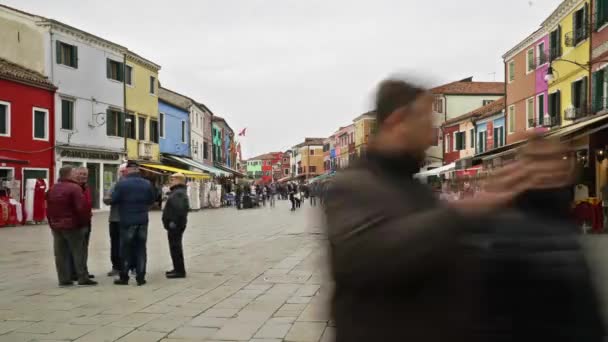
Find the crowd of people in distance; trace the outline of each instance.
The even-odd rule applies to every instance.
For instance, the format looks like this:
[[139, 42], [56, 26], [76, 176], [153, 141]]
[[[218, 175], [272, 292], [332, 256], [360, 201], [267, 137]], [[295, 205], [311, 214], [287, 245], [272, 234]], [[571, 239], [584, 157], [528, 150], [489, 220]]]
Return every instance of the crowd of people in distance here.
[[270, 207], [275, 207], [277, 199], [284, 200], [289, 200], [291, 203], [291, 211], [295, 211], [298, 208], [300, 208], [303, 201], [309, 200], [311, 206], [316, 206], [317, 203], [322, 204], [329, 183], [327, 182], [316, 182], [308, 184], [292, 182], [282, 183], [273, 182], [266, 184], [240, 184], [236, 185], [235, 194], [235, 206], [237, 209], [250, 208], [258, 206], [266, 206], [266, 202], [270, 202]]
[[[109, 217], [109, 229], [112, 269], [107, 276], [118, 276], [113, 283], [117, 285], [128, 285], [130, 273], [134, 273], [138, 287], [146, 283], [147, 245], [149, 210], [158, 199], [158, 193], [149, 181], [141, 176], [137, 162], [130, 161], [119, 167], [118, 181], [104, 197], [104, 203], [111, 206]], [[77, 168], [65, 166], [59, 170], [59, 181], [47, 191], [47, 217], [53, 237], [56, 269], [60, 286], [72, 286], [76, 280], [78, 285], [85, 286], [97, 285], [87, 267], [89, 242], [91, 232], [92, 204], [90, 192], [87, 186], [88, 171], [85, 167]], [[162, 212], [162, 223], [167, 232], [170, 252], [174, 268], [166, 273], [166, 278], [186, 278], [182, 241], [187, 224], [189, 205], [184, 174], [176, 173], [170, 177], [171, 187]]]

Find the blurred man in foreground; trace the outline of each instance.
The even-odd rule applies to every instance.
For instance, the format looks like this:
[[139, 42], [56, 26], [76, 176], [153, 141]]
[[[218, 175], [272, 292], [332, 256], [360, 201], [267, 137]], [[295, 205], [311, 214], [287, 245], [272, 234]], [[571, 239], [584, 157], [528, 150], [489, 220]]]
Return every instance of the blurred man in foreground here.
[[[331, 271], [335, 281], [335, 291], [332, 303], [337, 342], [380, 341], [470, 342], [476, 341], [601, 341], [603, 331], [586, 267], [574, 238], [553, 222], [546, 225], [544, 211], [525, 204], [536, 203], [530, 198], [544, 198], [543, 208], [562, 208], [559, 189], [569, 184], [571, 168], [560, 145], [536, 141], [528, 148], [526, 156], [500, 171], [488, 186], [490, 191], [449, 204], [440, 204], [431, 190], [413, 179], [433, 138], [432, 109], [433, 96], [425, 89], [397, 80], [387, 80], [379, 86], [376, 101], [378, 132], [370, 144], [368, 155], [359, 164], [335, 177], [325, 206], [330, 246]], [[519, 209], [506, 214], [514, 204], [525, 206], [525, 217]]]

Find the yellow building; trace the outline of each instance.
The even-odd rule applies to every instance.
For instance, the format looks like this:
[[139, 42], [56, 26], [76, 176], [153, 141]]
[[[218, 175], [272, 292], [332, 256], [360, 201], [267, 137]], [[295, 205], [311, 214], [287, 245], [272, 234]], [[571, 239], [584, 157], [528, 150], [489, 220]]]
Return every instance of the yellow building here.
[[355, 144], [357, 155], [361, 156], [364, 151], [366, 150], [369, 139], [375, 129], [376, 122], [375, 113], [373, 112], [367, 112], [352, 120], [355, 126]]
[[127, 113], [126, 121], [127, 123], [127, 147], [128, 159], [160, 162], [159, 139], [158, 102], [158, 74], [160, 66], [130, 51], [126, 55], [125, 81], [126, 85], [125, 90], [126, 98], [125, 98]]
[[[545, 79], [548, 83], [548, 120], [551, 126], [562, 126], [570, 124], [575, 120], [589, 114], [590, 110], [587, 107], [589, 80], [588, 64], [590, 59], [589, 39], [591, 14], [589, 1], [580, 0], [578, 1], [565, 1], [543, 24], [548, 30], [550, 66]], [[542, 81], [537, 78], [537, 83]]]

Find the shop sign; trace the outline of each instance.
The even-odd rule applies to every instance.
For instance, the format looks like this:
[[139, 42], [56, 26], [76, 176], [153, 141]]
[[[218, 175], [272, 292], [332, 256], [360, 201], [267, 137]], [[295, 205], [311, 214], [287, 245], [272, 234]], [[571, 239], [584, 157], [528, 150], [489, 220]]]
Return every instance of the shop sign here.
[[109, 160], [117, 160], [121, 158], [119, 153], [96, 151], [72, 150], [62, 150], [60, 153], [61, 157], [68, 158], [90, 159]]

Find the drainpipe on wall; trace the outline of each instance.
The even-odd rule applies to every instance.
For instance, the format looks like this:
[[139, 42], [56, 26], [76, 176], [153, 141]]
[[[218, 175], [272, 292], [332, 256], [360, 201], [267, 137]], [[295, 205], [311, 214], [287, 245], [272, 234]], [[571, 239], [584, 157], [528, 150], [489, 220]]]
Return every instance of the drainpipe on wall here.
[[[53, 174], [52, 176], [55, 183], [58, 179], [57, 162], [57, 137], [56, 132], [53, 132], [54, 140], [53, 139], [52, 159], [52, 163], [51, 165], [53, 170]], [[53, 31], [49, 28], [50, 47], [50, 51], [49, 58], [50, 63], [49, 68], [50, 66], [49, 74], [51, 83], [55, 84], [54, 83], [54, 71], [53, 58], [54, 54], [53, 43]], [[58, 90], [55, 90], [53, 98], [53, 104], [55, 104], [55, 96]], [[56, 117], [55, 109], [53, 107], [53, 113]], [[51, 178], [51, 175], [48, 176]], [[25, 184], [24, 187], [25, 190]]]
[[593, 112], [592, 96], [591, 91], [592, 93], [592, 74], [593, 60], [592, 55], [593, 47], [592, 49], [593, 25], [592, 20], [593, 16], [592, 14], [594, 6], [593, 5], [596, 0], [590, 0], [588, 15], [588, 22], [589, 44], [589, 64], [587, 88], [587, 113], [584, 114], [589, 114]]
[[[126, 121], [127, 105], [127, 101], [126, 78], [126, 68], [127, 56], [125, 52], [123, 55], [123, 127], [124, 141], [124, 145], [125, 161], [128, 160], [128, 154], [127, 129]], [[134, 124], [136, 123], [131, 123]]]

